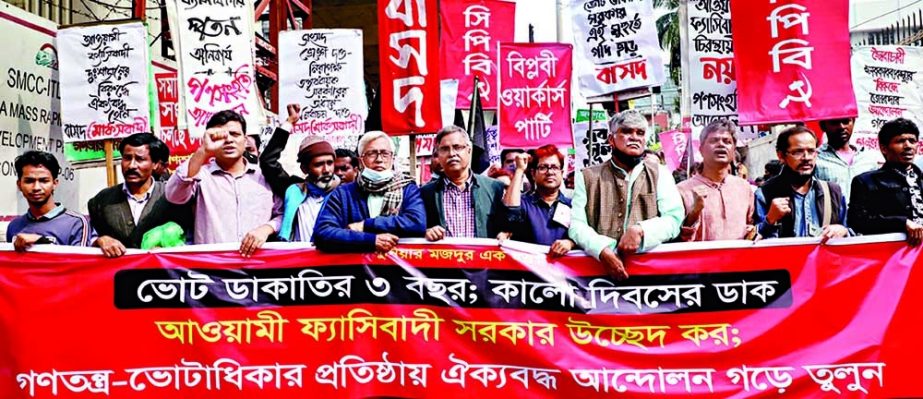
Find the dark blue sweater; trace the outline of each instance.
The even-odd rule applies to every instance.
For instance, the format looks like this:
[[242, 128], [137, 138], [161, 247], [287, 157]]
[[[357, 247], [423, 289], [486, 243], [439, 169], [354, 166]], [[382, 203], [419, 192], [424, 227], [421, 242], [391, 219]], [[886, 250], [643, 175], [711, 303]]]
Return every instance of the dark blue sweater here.
[[[412, 182], [404, 188], [400, 213], [396, 216], [381, 216], [371, 219], [368, 208], [368, 195], [360, 190], [356, 182], [337, 187], [328, 197], [317, 218], [313, 235], [313, 240], [318, 249], [328, 252], [375, 252], [375, 234], [388, 233], [404, 238], [424, 236], [426, 228], [426, 215], [419, 188]], [[348, 229], [348, 224], [364, 221], [364, 232], [356, 232]]]

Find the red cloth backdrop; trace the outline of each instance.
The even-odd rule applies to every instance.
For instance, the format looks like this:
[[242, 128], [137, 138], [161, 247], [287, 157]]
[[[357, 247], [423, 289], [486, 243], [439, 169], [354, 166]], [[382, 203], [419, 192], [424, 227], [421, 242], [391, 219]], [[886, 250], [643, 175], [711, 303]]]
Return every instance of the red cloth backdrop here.
[[391, 135], [403, 135], [415, 133], [434, 133], [442, 127], [440, 108], [439, 37], [439, 18], [436, 0], [378, 0], [379, 41], [380, 45], [379, 57], [381, 86], [381, 114], [383, 131]]
[[849, 31], [848, 26], [849, 0], [806, 1], [786, 0], [769, 1], [731, 0], [731, 11], [735, 68], [738, 84], [738, 109], [740, 124], [777, 123], [857, 116], [857, 108], [851, 80]]
[[501, 43], [499, 49], [500, 64], [499, 85], [500, 94], [499, 119], [499, 140], [501, 148], [533, 148], [548, 144], [554, 144], [561, 148], [573, 147], [573, 138], [571, 116], [572, 46], [567, 44], [533, 44]]
[[496, 89], [498, 68], [497, 55], [497, 44], [501, 42], [514, 42], [516, 3], [498, 0], [442, 0], [440, 4], [441, 28], [440, 53], [442, 79], [458, 79], [459, 85], [455, 108], [466, 109], [470, 108], [474, 75], [479, 77], [479, 93], [483, 109], [496, 109], [498, 94]]
[[919, 250], [900, 242], [841, 245], [768, 245], [734, 249], [705, 249], [637, 255], [626, 260], [631, 278], [618, 284], [606, 278], [598, 262], [584, 255], [558, 258], [489, 245], [403, 244], [389, 254], [323, 254], [310, 249], [258, 251], [255, 257], [243, 260], [236, 251], [139, 254], [108, 260], [97, 254], [0, 252], [0, 398], [165, 398], [437, 397], [442, 398], [586, 398], [628, 394], [632, 397], [769, 397], [921, 397], [923, 390], [917, 371], [923, 348], [918, 342], [919, 306], [923, 301], [923, 272]]

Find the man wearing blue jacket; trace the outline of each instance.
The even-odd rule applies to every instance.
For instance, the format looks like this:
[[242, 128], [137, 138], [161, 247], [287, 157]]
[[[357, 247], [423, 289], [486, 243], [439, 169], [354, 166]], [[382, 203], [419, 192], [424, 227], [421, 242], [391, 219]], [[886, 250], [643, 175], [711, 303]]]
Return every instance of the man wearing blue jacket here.
[[419, 189], [410, 176], [393, 172], [393, 162], [395, 151], [393, 141], [382, 131], [373, 131], [365, 134], [358, 143], [358, 148], [362, 169], [355, 182], [339, 186], [329, 195], [318, 217], [314, 230], [314, 242], [318, 249], [329, 252], [387, 252], [396, 246], [400, 237], [421, 237], [425, 234], [426, 215]]

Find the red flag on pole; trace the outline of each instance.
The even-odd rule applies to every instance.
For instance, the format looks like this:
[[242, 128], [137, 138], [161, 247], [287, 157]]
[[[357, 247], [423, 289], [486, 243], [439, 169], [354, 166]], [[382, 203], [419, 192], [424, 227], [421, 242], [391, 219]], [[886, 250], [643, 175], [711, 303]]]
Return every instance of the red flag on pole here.
[[733, 0], [731, 4], [731, 11], [735, 66], [738, 83], [739, 120], [743, 124], [772, 123], [851, 117], [858, 113], [852, 86], [850, 67], [850, 49], [848, 23], [849, 0], [832, 0], [821, 2], [797, 2], [793, 0], [763, 0], [753, 1]]

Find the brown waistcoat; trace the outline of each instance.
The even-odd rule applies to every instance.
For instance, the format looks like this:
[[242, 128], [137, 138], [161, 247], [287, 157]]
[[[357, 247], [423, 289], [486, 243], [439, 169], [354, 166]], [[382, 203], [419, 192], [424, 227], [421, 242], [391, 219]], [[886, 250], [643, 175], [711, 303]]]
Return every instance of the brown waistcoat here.
[[[624, 232], [625, 220], [624, 209], [629, 194], [627, 184], [628, 176], [614, 167], [611, 161], [582, 170], [586, 190], [587, 200], [586, 211], [588, 224], [595, 229], [597, 233], [619, 240]], [[634, 183], [630, 191], [631, 199], [627, 217], [628, 222], [627, 226], [658, 216], [657, 199], [656, 189], [659, 169], [656, 163], [645, 160], [643, 164], [643, 170]]]

